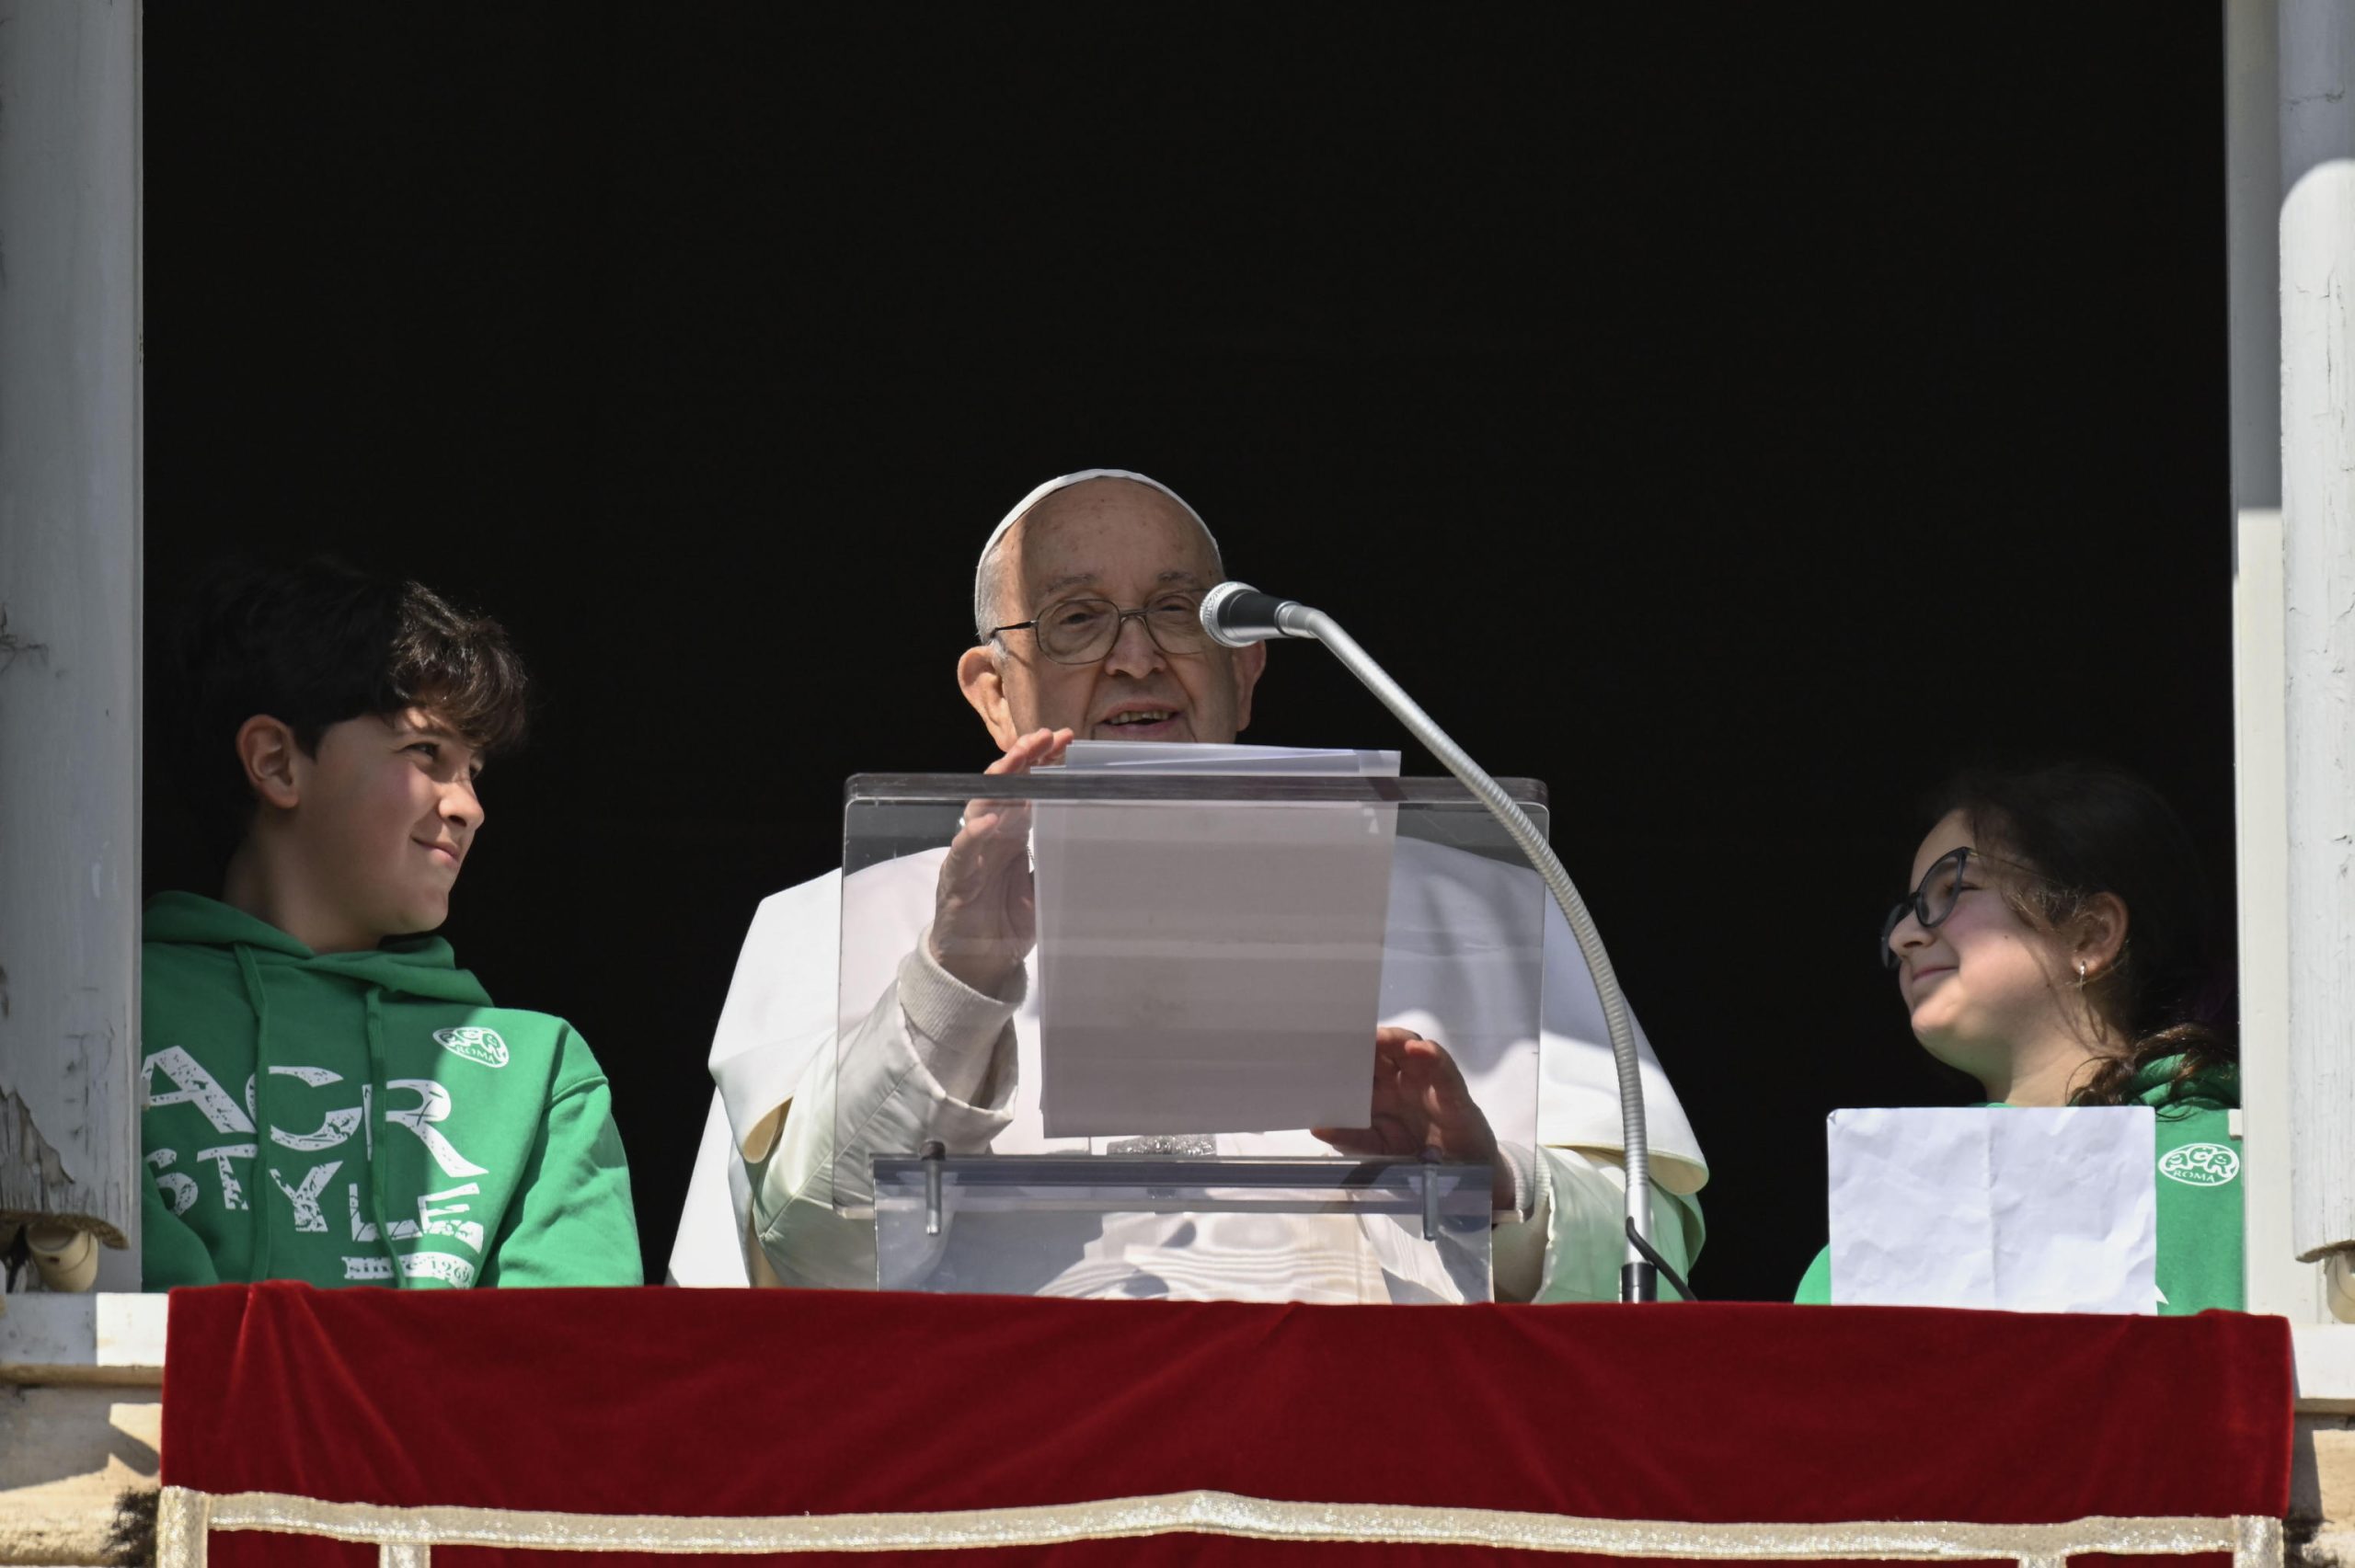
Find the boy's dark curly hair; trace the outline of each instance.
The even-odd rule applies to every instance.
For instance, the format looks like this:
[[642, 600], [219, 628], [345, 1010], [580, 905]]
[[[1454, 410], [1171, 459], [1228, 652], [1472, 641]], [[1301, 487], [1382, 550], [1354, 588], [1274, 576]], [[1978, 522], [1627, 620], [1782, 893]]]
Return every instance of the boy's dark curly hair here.
[[164, 672], [172, 715], [169, 771], [220, 853], [231, 852], [250, 828], [255, 803], [232, 744], [246, 719], [266, 714], [287, 724], [305, 754], [314, 753], [325, 729], [347, 719], [424, 707], [480, 751], [495, 752], [519, 743], [526, 727], [529, 674], [497, 622], [459, 609], [420, 583], [366, 573], [329, 556], [286, 567], [222, 566], [201, 579], [178, 619], [171, 667]]

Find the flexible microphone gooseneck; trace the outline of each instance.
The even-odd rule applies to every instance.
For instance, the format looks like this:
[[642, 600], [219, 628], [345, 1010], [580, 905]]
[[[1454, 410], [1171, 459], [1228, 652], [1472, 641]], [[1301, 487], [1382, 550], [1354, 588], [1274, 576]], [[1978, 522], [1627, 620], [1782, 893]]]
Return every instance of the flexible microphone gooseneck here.
[[1338, 624], [1322, 612], [1232, 580], [1211, 589], [1200, 607], [1204, 630], [1218, 643], [1234, 648], [1286, 636], [1319, 641], [1488, 809], [1535, 868], [1568, 921], [1594, 981], [1603, 1012], [1618, 1083], [1625, 1150], [1625, 1250], [1621, 1277], [1622, 1301], [1656, 1300], [1660, 1256], [1653, 1246], [1645, 1102], [1632, 1022], [1599, 931], [1571, 879], [1538, 829], [1487, 773], [1433, 721]]

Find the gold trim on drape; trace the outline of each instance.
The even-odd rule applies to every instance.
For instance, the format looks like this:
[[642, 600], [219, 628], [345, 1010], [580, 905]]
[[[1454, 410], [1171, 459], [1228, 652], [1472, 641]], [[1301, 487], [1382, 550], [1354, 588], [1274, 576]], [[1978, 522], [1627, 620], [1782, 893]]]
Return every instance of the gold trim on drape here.
[[175, 1568], [205, 1568], [208, 1551], [211, 1494], [167, 1484], [160, 1490], [156, 1531], [156, 1560], [159, 1564], [173, 1564]]
[[1465, 1545], [1611, 1556], [1767, 1562], [1798, 1559], [2015, 1560], [2023, 1568], [2062, 1568], [2076, 1553], [2167, 1554], [2232, 1551], [2237, 1568], [2281, 1568], [2280, 1522], [2255, 1516], [2227, 1518], [2093, 1516], [2050, 1526], [1946, 1523], [1715, 1524], [1603, 1519], [1491, 1509], [1279, 1501], [1212, 1491], [1033, 1506], [931, 1512], [731, 1517], [612, 1515], [440, 1505], [401, 1507], [258, 1493], [217, 1495], [167, 1486], [159, 1506], [158, 1568], [203, 1568], [209, 1530], [256, 1530], [314, 1535], [381, 1546], [384, 1568], [428, 1568], [432, 1545], [682, 1553], [928, 1551], [1049, 1544], [1179, 1533], [1310, 1542]]

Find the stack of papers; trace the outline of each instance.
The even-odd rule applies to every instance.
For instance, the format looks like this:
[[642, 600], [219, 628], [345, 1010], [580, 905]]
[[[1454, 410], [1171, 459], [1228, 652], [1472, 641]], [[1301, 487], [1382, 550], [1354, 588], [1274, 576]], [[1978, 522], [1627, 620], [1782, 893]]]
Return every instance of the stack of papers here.
[[[1378, 1013], [1396, 806], [1388, 803], [1039, 803], [1034, 811], [1042, 1117], [1047, 1137], [1256, 1132], [1368, 1125], [1371, 1112], [1372, 1038]], [[1396, 776], [1398, 753], [1074, 741], [1065, 765], [1075, 770]]]
[[1401, 754], [1395, 750], [1277, 748], [1227, 744], [1178, 744], [1161, 742], [1074, 740], [1067, 748], [1063, 767], [1077, 772], [1115, 771], [1191, 774], [1398, 777]]

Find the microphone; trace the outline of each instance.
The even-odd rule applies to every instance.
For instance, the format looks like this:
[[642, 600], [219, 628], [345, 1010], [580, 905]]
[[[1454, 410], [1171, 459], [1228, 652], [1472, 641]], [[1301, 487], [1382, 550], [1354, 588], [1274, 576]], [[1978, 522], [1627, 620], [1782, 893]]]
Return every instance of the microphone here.
[[1235, 649], [1285, 636], [1317, 640], [1404, 725], [1493, 816], [1537, 873], [1563, 915], [1592, 977], [1612, 1052], [1620, 1101], [1624, 1169], [1622, 1301], [1656, 1300], [1659, 1276], [1663, 1270], [1683, 1297], [1692, 1299], [1690, 1288], [1654, 1248], [1647, 1116], [1635, 1028], [1599, 930], [1571, 879], [1540, 830], [1500, 786], [1451, 738], [1340, 625], [1322, 612], [1232, 580], [1212, 589], [1200, 605], [1203, 628], [1216, 642]]
[[1228, 581], [1212, 588], [1200, 603], [1200, 613], [1204, 630], [1215, 642], [1235, 648], [1283, 637], [1316, 638], [1309, 622], [1317, 612], [1296, 601], [1261, 591], [1242, 581]]

